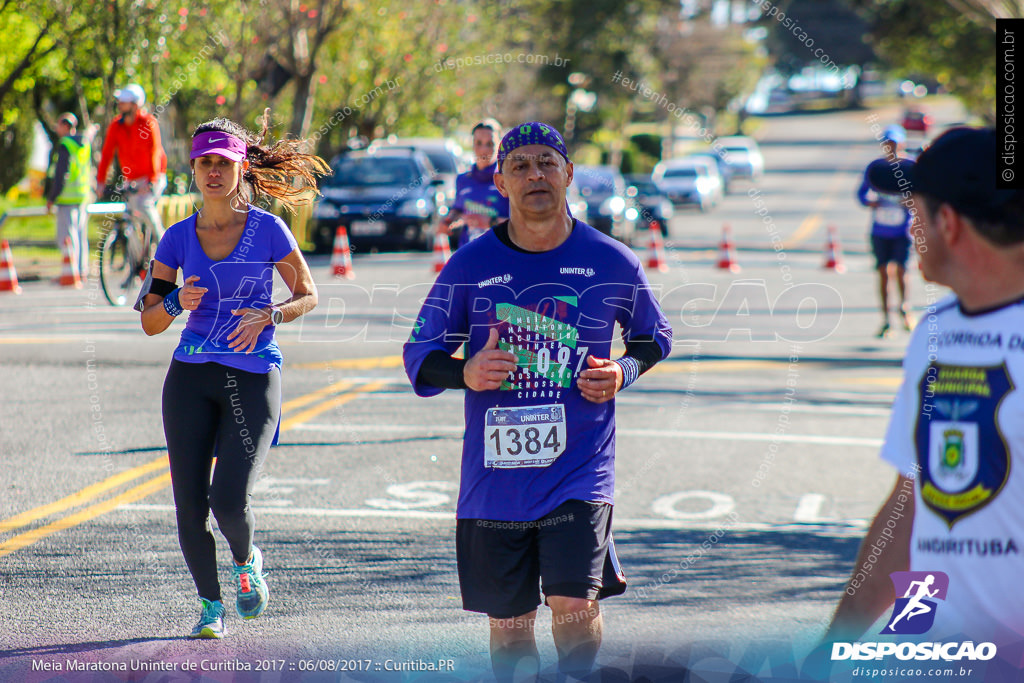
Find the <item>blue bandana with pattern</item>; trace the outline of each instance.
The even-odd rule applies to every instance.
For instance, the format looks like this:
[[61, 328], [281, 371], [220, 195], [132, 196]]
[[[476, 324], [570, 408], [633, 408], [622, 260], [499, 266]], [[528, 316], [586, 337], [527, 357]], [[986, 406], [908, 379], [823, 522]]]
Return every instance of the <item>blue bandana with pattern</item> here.
[[551, 147], [557, 152], [568, 162], [567, 148], [560, 134], [552, 127], [544, 123], [534, 121], [515, 126], [507, 132], [500, 142], [498, 153], [498, 168], [500, 169], [505, 158], [515, 149], [527, 145], [543, 145]]

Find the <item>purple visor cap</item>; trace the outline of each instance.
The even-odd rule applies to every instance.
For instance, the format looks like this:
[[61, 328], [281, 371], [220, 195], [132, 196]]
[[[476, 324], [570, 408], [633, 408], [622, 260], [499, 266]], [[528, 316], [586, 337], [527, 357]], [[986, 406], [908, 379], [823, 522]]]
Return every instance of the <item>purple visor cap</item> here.
[[205, 155], [217, 154], [235, 162], [241, 162], [246, 158], [247, 146], [242, 140], [235, 136], [219, 131], [206, 131], [193, 137], [190, 159], [195, 159]]

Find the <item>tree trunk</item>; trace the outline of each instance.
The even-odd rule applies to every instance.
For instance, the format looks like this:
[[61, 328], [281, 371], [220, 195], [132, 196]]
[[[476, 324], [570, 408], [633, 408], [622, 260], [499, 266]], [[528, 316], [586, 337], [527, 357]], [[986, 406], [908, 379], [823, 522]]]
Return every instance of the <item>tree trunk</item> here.
[[313, 74], [311, 69], [308, 73], [297, 74], [295, 78], [296, 87], [293, 100], [291, 126], [288, 133], [293, 137], [304, 139], [308, 134], [311, 125], [311, 121], [314, 108], [315, 88], [313, 82]]

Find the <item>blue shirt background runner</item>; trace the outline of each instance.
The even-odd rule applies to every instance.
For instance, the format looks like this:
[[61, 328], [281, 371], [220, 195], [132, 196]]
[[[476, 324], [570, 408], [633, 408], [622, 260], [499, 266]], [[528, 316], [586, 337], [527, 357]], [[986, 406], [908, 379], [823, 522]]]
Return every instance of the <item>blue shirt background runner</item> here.
[[907, 207], [901, 202], [898, 196], [879, 193], [874, 191], [868, 181], [866, 169], [862, 181], [857, 193], [858, 199], [862, 205], [867, 206], [870, 201], [877, 201], [880, 206], [872, 208], [872, 220], [871, 235], [886, 238], [910, 237], [909, 231], [912, 220], [911, 214]]
[[469, 171], [460, 174], [456, 177], [455, 198], [451, 208], [467, 213], [486, 216], [492, 219], [510, 217], [509, 200], [500, 194], [493, 182], [493, 176], [499, 166], [495, 163], [481, 170], [474, 164]]
[[182, 270], [185, 277], [199, 275], [198, 285], [209, 289], [197, 309], [190, 313], [173, 357], [179, 361], [192, 363], [211, 362], [254, 373], [267, 373], [273, 367], [280, 367], [283, 359], [274, 337], [275, 327], [268, 324], [260, 334], [256, 348], [248, 354], [229, 349], [227, 338], [242, 318], [232, 314], [231, 310], [249, 307], [262, 308], [271, 304], [275, 264], [297, 248], [297, 242], [281, 218], [250, 205], [243, 235], [230, 255], [219, 261], [214, 261], [206, 255], [196, 234], [196, 213], [167, 229], [156, 250], [155, 259], [168, 267]]
[[[498, 391], [465, 391], [465, 434], [457, 517], [520, 521], [537, 520], [569, 499], [613, 503], [615, 430], [613, 401], [595, 405], [582, 397], [575, 383], [588, 355], [609, 359], [616, 322], [621, 326], [624, 338], [654, 338], [666, 357], [672, 345], [672, 328], [658, 306], [639, 260], [628, 248], [578, 220], [568, 240], [550, 252], [522, 253], [502, 243], [492, 230], [455, 253], [440, 274], [422, 308], [403, 353], [406, 371], [418, 396], [435, 396], [444, 389], [416, 382], [420, 367], [427, 355], [439, 349], [451, 354], [468, 340], [467, 359], [485, 346], [491, 327], [499, 329], [499, 347], [518, 355], [518, 367]], [[536, 420], [534, 451], [543, 445], [556, 446], [560, 453], [548, 466], [486, 467], [487, 447], [509, 449], [508, 435], [496, 426], [506, 412]], [[564, 421], [564, 432], [558, 432], [547, 421]], [[534, 411], [505, 411], [501, 410], [545, 405]]]

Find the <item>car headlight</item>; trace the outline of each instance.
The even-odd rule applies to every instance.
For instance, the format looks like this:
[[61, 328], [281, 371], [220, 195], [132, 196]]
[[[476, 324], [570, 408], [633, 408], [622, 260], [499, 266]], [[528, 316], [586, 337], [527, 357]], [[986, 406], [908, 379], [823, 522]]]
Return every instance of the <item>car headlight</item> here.
[[428, 217], [431, 211], [430, 203], [424, 198], [406, 200], [399, 205], [396, 212], [400, 215], [407, 216]]
[[632, 207], [628, 207], [630, 208], [626, 209], [625, 216], [628, 221], [636, 221], [639, 216], [639, 213], [636, 208]]
[[337, 206], [330, 202], [326, 202], [320, 201], [315, 207], [313, 213], [314, 217], [318, 219], [333, 219], [340, 216], [340, 212]]
[[616, 196], [612, 196], [605, 200], [601, 205], [599, 212], [604, 215], [618, 215], [622, 213], [625, 208], [625, 201], [623, 198]]

